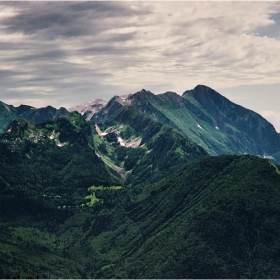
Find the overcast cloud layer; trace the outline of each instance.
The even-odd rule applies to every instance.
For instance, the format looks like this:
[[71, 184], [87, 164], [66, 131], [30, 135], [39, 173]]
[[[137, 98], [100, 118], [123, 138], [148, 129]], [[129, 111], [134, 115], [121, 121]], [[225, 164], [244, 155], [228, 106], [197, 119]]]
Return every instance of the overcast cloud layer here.
[[280, 67], [280, 2], [274, 2], [102, 2], [0, 2], [0, 100], [13, 105], [27, 104], [39, 107], [50, 105], [57, 107], [63, 106], [67, 108], [80, 103], [98, 98], [107, 100], [114, 95], [133, 93], [144, 88], [156, 93], [160, 93], [171, 90], [181, 94], [186, 90], [193, 88], [198, 84], [208, 85], [235, 102], [257, 111], [271, 121], [280, 133], [280, 106], [275, 108], [275, 104], [280, 104], [280, 83], [279, 79]]

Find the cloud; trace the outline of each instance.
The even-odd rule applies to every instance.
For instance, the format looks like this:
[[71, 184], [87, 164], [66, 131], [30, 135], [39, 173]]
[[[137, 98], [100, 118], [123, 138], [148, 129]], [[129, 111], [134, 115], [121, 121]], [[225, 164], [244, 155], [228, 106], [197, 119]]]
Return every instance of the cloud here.
[[[131, 17], [131, 12], [134, 15], [148, 14], [149, 10], [132, 10], [129, 6], [129, 4], [124, 4], [120, 2], [98, 2], [93, 1], [89, 2], [70, 2], [66, 3], [60, 2], [25, 2], [26, 5], [14, 4], [14, 8], [18, 6], [22, 8], [21, 12], [16, 13], [14, 12], [11, 17], [7, 17], [1, 21], [6, 28], [8, 32], [21, 32], [27, 35], [35, 35], [50, 39], [54, 39], [59, 36], [66, 37], [73, 37], [94, 36], [99, 34], [103, 31], [115, 27], [115, 24], [122, 26], [125, 22], [126, 17]], [[117, 20], [121, 18], [121, 22]]]
[[[279, 3], [269, 2], [148, 2], [91, 1], [87, 2], [35, 2], [1, 2], [0, 17], [0, 91], [0, 100], [16, 105], [28, 101], [37, 106], [45, 101], [47, 105], [70, 107], [79, 103], [98, 98], [108, 99], [112, 96], [135, 92], [142, 88], [146, 88], [156, 93], [171, 90], [180, 93], [199, 84], [205, 84], [214, 88], [224, 88], [242, 85], [270, 84], [279, 82], [280, 62], [280, 42], [278, 36], [265, 37], [265, 31], [278, 24], [277, 16], [280, 10]], [[48, 94], [53, 97], [47, 99]], [[262, 34], [257, 32], [262, 29]]]

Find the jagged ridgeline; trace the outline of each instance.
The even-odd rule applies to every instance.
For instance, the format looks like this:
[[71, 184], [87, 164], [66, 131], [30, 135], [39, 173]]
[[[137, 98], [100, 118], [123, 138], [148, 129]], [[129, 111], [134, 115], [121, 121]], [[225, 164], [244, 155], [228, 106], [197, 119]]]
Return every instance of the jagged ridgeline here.
[[[149, 91], [142, 90], [134, 94], [125, 95], [120, 97], [115, 97], [106, 105], [107, 102], [99, 99], [69, 108], [69, 111], [77, 110], [83, 115], [86, 120], [98, 120], [99, 124], [107, 120], [107, 112], [111, 116], [115, 113], [112, 109], [118, 106], [112, 106], [111, 101], [120, 105], [139, 110], [148, 117], [164, 125], [175, 128], [192, 141], [199, 145], [207, 152], [211, 155], [228, 154], [247, 154], [258, 155], [265, 158], [269, 158], [276, 163], [280, 163], [280, 136], [275, 130], [272, 124], [256, 113], [243, 107], [233, 103], [214, 90], [206, 86], [199, 85], [193, 89], [185, 91], [182, 96], [172, 92], [155, 95]], [[46, 122], [49, 118], [54, 119], [60, 116], [67, 113], [66, 109], [62, 108], [58, 110], [50, 106], [43, 108], [36, 108], [29, 106], [23, 105], [16, 107], [0, 102], [0, 133], [6, 131], [11, 121], [17, 118], [22, 118], [39, 123]]]
[[[99, 200], [90, 207], [56, 209], [50, 205], [40, 213], [35, 203], [44, 207], [41, 196], [30, 197], [29, 205], [14, 205], [20, 208], [14, 218], [6, 217], [10, 206], [1, 204], [0, 221], [1, 230], [0, 239], [1, 246], [0, 263], [0, 277], [19, 275], [25, 277], [38, 274], [42, 278], [190, 278], [280, 278], [279, 244], [280, 226], [280, 172], [277, 166], [266, 159], [250, 156], [219, 156], [205, 158], [195, 163], [189, 164], [181, 168], [172, 175], [150, 186], [123, 189], [99, 188], [95, 195]], [[9, 193], [11, 206], [15, 200], [16, 194]]]
[[17, 107], [11, 106], [13, 105], [8, 105], [0, 101], [0, 133], [2, 133], [6, 131], [11, 122], [17, 118], [23, 118], [30, 121], [37, 123], [43, 123], [49, 120], [50, 119], [56, 119], [63, 115], [68, 114], [70, 113], [64, 108], [62, 106], [60, 109], [56, 109], [52, 106], [48, 106], [44, 108], [35, 108], [31, 106], [25, 105], [21, 105]]
[[[119, 104], [140, 110], [147, 116], [165, 125], [175, 128], [191, 140], [205, 149], [210, 155], [229, 154], [251, 154], [269, 158], [274, 161], [280, 163], [280, 137], [273, 126], [266, 120], [258, 114], [241, 106], [235, 104], [212, 89], [206, 86], [199, 85], [192, 90], [185, 91], [182, 96], [172, 92], [168, 92], [156, 95], [144, 89], [134, 94], [114, 98]], [[105, 119], [106, 114], [109, 104], [98, 113], [98, 120]], [[94, 115], [92, 119], [97, 118]], [[103, 111], [102, 115], [99, 114]]]

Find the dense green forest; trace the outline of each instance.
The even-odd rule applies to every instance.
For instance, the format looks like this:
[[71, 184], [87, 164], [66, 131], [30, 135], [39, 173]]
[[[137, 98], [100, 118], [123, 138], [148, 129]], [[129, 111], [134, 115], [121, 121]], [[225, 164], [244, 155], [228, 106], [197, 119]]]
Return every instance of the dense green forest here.
[[[265, 159], [247, 155], [245, 156], [228, 156], [206, 157], [195, 163], [190, 163], [182, 167], [169, 177], [163, 179], [152, 185], [132, 188], [119, 187], [114, 181], [107, 185], [72, 177], [70, 170], [74, 167], [86, 172], [85, 165], [79, 166], [73, 162], [64, 172], [63, 193], [67, 188], [67, 182], [74, 180], [77, 192], [69, 190], [66, 196], [59, 192], [61, 184], [52, 179], [53, 189], [43, 191], [37, 188], [43, 176], [30, 173], [33, 183], [23, 182], [16, 187], [10, 188], [13, 179], [1, 173], [0, 234], [0, 277], [15, 276], [19, 274], [23, 278], [37, 275], [41, 278], [280, 278], [279, 262], [280, 208], [280, 173], [277, 166]], [[53, 176], [59, 178], [59, 171]], [[48, 179], [50, 173], [44, 171]], [[20, 173], [20, 162], [18, 168]]]

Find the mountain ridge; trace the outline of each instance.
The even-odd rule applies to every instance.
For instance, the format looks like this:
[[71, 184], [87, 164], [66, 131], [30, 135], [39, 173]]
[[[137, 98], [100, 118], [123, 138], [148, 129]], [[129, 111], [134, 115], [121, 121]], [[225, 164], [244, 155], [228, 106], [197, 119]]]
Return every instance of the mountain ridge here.
[[[141, 111], [153, 119], [163, 124], [177, 129], [187, 137], [201, 146], [211, 155], [228, 154], [246, 154], [259, 155], [263, 157], [269, 157], [280, 163], [280, 138], [274, 127], [259, 114], [234, 103], [209, 87], [203, 85], [199, 85], [192, 90], [186, 92], [181, 96], [173, 92], [168, 92], [156, 95], [143, 89], [134, 94], [130, 94], [124, 98], [118, 96], [111, 99], [104, 108], [110, 108], [111, 101], [115, 100], [119, 103], [118, 107], [123, 106], [128, 106]], [[98, 111], [95, 116], [99, 116], [101, 111]], [[103, 110], [103, 120], [106, 115]], [[92, 120], [95, 118], [93, 114]]]
[[[249, 154], [256, 155], [273, 160], [278, 163], [280, 162], [280, 135], [270, 123], [257, 113], [232, 102], [228, 99], [209, 87], [202, 85], [197, 85], [194, 89], [185, 91], [182, 96], [170, 91], [156, 95], [147, 90], [143, 89], [135, 93], [114, 97], [107, 102], [99, 99], [84, 103], [73, 107], [68, 110], [75, 110], [79, 111], [87, 121], [97, 119], [105, 121], [107, 115], [117, 114], [124, 105], [138, 110], [162, 124], [175, 128], [188, 138], [202, 147], [211, 155], [230, 154]], [[49, 119], [55, 119], [61, 115], [69, 113], [65, 108], [56, 109], [50, 106], [37, 109], [27, 105], [22, 105], [18, 107], [13, 107], [2, 102], [0, 105], [0, 132], [4, 132], [12, 120], [18, 117], [36, 122], [41, 123]]]
[[[155, 95], [150, 91], [143, 89], [133, 94], [129, 94], [120, 96], [116, 96], [107, 102], [103, 100], [99, 99], [84, 103], [73, 107], [69, 109], [71, 111], [78, 110], [87, 121], [93, 120], [97, 114], [100, 120], [100, 113], [102, 110], [103, 119], [106, 120], [106, 114], [103, 108], [110, 109], [109, 115], [112, 115], [112, 110], [120, 110], [122, 106], [127, 106], [139, 110], [148, 116], [164, 125], [175, 128], [187, 137], [205, 149], [210, 155], [229, 154], [249, 154], [256, 155], [273, 160], [278, 163], [280, 162], [280, 135], [270, 123], [257, 113], [234, 103], [211, 88], [203, 85], [197, 85], [194, 89], [185, 91], [181, 96], [174, 92], [169, 91], [161, 94]], [[69, 113], [65, 108], [56, 109], [50, 106], [37, 109], [27, 105], [22, 105], [18, 107], [13, 107], [2, 102], [0, 113], [0, 132], [4, 132], [12, 120], [18, 117], [22, 117], [35, 122], [41, 123], [51, 118], [55, 119], [61, 115]], [[115, 107], [111, 109], [110, 104], [111, 100], [116, 100]]]
[[41, 123], [48, 121], [50, 119], [56, 119], [61, 116], [69, 113], [63, 106], [57, 109], [49, 105], [45, 107], [40, 108], [36, 108], [32, 106], [20, 104], [17, 108], [12, 105], [5, 104], [5, 103], [0, 101], [0, 134], [6, 131], [11, 122], [18, 118], [24, 118], [32, 122]]

